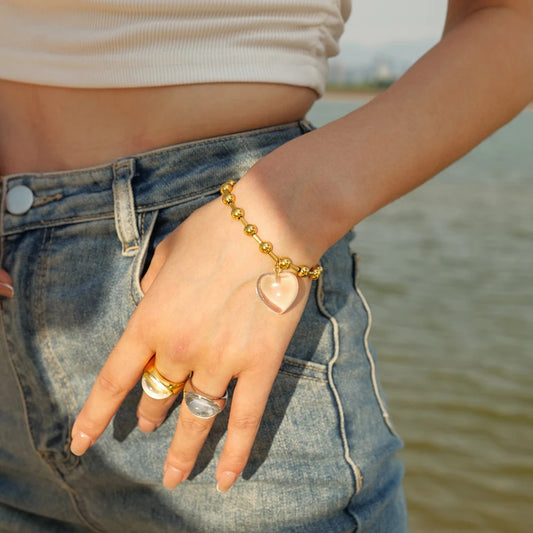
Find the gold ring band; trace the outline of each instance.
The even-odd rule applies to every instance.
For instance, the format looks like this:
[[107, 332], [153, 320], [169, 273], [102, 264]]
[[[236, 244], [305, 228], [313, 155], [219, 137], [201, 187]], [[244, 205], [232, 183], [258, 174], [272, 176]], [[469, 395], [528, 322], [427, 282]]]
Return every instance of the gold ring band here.
[[144, 392], [153, 399], [164, 399], [179, 393], [184, 388], [186, 381], [182, 382], [174, 382], [167, 379], [159, 373], [155, 365], [155, 354], [147, 364], [144, 369], [141, 382]]

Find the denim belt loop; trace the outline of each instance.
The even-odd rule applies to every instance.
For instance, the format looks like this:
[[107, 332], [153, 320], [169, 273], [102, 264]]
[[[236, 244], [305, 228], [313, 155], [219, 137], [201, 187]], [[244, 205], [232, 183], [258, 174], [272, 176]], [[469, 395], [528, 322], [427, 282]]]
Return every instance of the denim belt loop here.
[[122, 254], [125, 256], [134, 256], [139, 248], [140, 241], [139, 232], [137, 226], [135, 212], [135, 206], [132, 188], [132, 179], [135, 174], [135, 160], [132, 158], [118, 161], [113, 165], [113, 189], [116, 232], [122, 244]]

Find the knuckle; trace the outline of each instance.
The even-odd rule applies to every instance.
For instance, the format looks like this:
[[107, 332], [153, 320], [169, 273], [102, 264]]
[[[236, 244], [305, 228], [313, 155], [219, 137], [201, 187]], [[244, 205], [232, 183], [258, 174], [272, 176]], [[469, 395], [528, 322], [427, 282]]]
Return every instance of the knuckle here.
[[165, 350], [165, 355], [168, 361], [169, 365], [174, 366], [180, 366], [189, 362], [191, 358], [191, 353], [192, 351], [188, 343], [184, 337], [180, 337], [169, 343]]
[[110, 376], [103, 370], [98, 376], [96, 382], [97, 387], [107, 395], [113, 398], [118, 398], [123, 396], [127, 391], [122, 385], [118, 383]]
[[223, 463], [221, 460], [220, 467], [220, 472], [230, 471], [235, 473], [237, 476], [241, 474], [245, 468], [247, 463], [248, 455], [242, 455], [240, 456], [226, 457]]
[[241, 431], [250, 432], [255, 432], [258, 430], [261, 419], [261, 416], [253, 415], [242, 415], [236, 416], [230, 420], [230, 425], [232, 429]]
[[183, 430], [194, 434], [202, 436], [208, 433], [212, 424], [206, 422], [191, 415], [191, 416], [182, 417], [181, 421], [181, 425]]
[[185, 471], [192, 469], [197, 458], [197, 454], [191, 451], [183, 450], [174, 450], [170, 449], [167, 455], [166, 462], [175, 468]]

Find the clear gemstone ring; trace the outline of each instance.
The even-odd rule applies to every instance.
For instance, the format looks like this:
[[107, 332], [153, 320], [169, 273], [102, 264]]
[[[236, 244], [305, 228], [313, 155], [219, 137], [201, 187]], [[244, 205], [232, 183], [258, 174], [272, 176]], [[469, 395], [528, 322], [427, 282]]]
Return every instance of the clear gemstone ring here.
[[218, 398], [210, 396], [197, 389], [192, 382], [192, 376], [186, 383], [183, 395], [184, 397], [185, 403], [192, 414], [197, 417], [203, 419], [211, 419], [222, 411], [228, 397], [228, 393], [227, 389], [223, 396]]

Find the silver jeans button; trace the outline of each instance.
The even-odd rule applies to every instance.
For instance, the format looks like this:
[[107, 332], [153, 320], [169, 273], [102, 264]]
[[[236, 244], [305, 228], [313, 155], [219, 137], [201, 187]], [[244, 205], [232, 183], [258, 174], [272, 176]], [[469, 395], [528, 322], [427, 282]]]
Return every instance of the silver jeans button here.
[[30, 188], [19, 184], [8, 191], [6, 197], [6, 208], [9, 213], [13, 215], [21, 215], [26, 213], [32, 207], [34, 196]]

